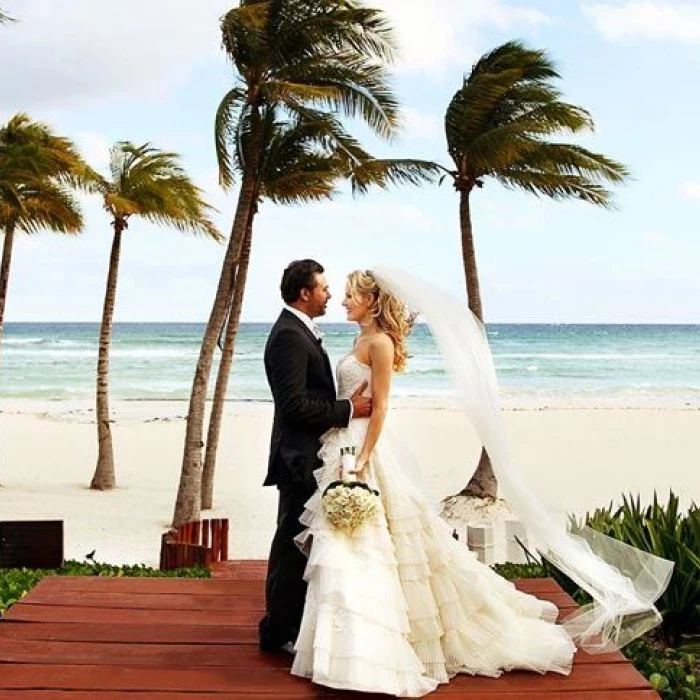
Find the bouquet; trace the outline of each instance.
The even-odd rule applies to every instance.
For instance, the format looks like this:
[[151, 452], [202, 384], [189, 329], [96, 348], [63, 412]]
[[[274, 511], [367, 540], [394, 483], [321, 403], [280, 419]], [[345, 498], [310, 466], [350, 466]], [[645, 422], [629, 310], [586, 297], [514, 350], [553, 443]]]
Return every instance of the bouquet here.
[[344, 447], [340, 449], [341, 456], [340, 479], [329, 484], [323, 492], [322, 501], [326, 517], [334, 528], [351, 534], [375, 515], [378, 509], [379, 492], [373, 489], [367, 484], [358, 480], [355, 474], [350, 473], [354, 470], [355, 462], [355, 447]]

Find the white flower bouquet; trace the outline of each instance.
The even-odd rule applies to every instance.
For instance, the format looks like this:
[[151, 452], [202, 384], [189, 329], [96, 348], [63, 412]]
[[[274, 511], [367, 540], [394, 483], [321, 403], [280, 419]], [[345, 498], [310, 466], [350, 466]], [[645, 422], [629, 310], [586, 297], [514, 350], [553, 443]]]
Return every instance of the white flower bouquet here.
[[358, 480], [352, 472], [355, 464], [355, 447], [344, 447], [340, 449], [341, 457], [340, 479], [329, 484], [324, 491], [322, 501], [326, 517], [334, 528], [351, 534], [377, 514], [378, 508], [379, 491], [373, 489], [367, 484]]

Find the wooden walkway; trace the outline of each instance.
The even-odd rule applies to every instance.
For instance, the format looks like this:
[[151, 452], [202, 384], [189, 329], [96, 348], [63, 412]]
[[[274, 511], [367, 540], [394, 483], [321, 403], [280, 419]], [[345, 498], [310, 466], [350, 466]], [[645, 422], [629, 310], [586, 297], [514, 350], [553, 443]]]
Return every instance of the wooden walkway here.
[[[214, 580], [134, 578], [47, 577], [20, 602], [10, 608], [0, 623], [0, 700], [242, 700], [249, 697], [288, 700], [385, 697], [332, 691], [289, 675], [290, 656], [263, 654], [258, 651], [256, 630], [263, 606], [264, 562], [231, 562], [217, 567]], [[593, 657], [580, 652], [570, 677], [512, 672], [497, 680], [460, 676], [429, 697], [443, 696], [455, 700], [651, 700], [659, 697], [630, 663], [619, 653]], [[576, 604], [550, 579], [517, 581], [519, 588], [556, 603], [564, 614]]]

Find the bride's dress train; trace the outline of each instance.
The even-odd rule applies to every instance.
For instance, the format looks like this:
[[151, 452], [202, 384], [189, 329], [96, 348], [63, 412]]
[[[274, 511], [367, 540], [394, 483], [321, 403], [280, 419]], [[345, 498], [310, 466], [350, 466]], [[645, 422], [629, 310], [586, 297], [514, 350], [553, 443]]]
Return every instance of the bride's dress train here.
[[[569, 674], [576, 647], [563, 629], [554, 623], [558, 611], [554, 605], [521, 592], [481, 562], [466, 547], [453, 539], [447, 526], [403, 472], [381, 437], [371, 457], [366, 480], [381, 492], [381, 504], [376, 517], [351, 536], [334, 530], [325, 517], [321, 502], [322, 490], [338, 477], [341, 446], [362, 445], [369, 420], [357, 418], [346, 429], [334, 429], [323, 435], [320, 456], [324, 465], [315, 473], [320, 488], [308, 502], [302, 521], [308, 528], [296, 539], [309, 555], [305, 576], [309, 586], [291, 673], [331, 687], [414, 697], [424, 695], [459, 672], [497, 677], [510, 669]], [[371, 369], [349, 354], [337, 365], [339, 396], [346, 397], [364, 380], [371, 380]]]

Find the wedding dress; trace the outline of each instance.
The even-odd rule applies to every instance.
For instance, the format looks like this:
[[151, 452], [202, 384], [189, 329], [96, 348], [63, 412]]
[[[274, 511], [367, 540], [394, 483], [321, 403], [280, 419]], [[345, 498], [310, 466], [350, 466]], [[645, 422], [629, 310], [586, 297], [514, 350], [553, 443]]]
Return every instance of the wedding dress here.
[[[372, 454], [365, 478], [380, 494], [381, 505], [375, 518], [351, 535], [332, 529], [323, 511], [321, 496], [327, 485], [338, 478], [341, 446], [362, 446], [369, 419], [353, 419], [347, 429], [331, 429], [322, 438], [321, 458], [324, 465], [315, 472], [319, 488], [308, 503], [301, 519], [306, 528], [296, 540], [309, 556], [305, 573], [308, 589], [292, 672], [326, 686], [409, 697], [427, 694], [459, 672], [496, 677], [512, 669], [569, 674], [576, 647], [562, 627], [554, 624], [558, 609], [552, 604], [523, 593], [479, 561], [465, 545], [453, 539], [446, 524], [403, 471], [385, 436], [381, 436]], [[339, 397], [348, 397], [366, 379], [371, 394], [371, 369], [351, 353], [338, 362], [337, 375]]]

